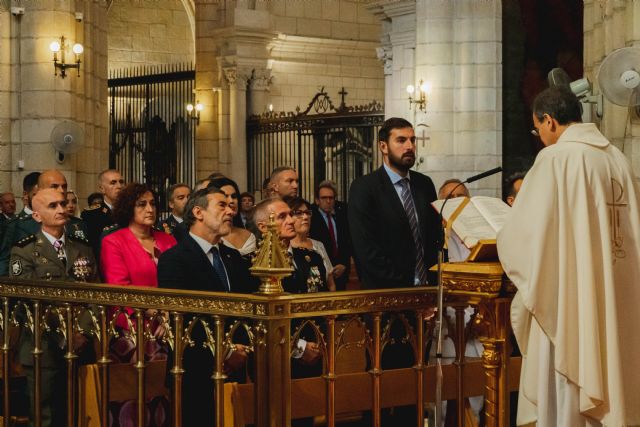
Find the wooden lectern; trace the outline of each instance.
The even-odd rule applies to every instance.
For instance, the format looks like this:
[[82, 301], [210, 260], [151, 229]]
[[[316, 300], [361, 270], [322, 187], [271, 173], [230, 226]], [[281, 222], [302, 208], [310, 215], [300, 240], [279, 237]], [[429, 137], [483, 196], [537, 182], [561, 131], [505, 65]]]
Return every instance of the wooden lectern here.
[[[456, 315], [456, 364], [459, 370], [458, 381], [458, 403], [463, 401], [464, 360], [463, 351], [466, 341], [464, 322], [464, 310], [468, 305], [478, 306], [477, 315], [472, 319], [479, 338], [484, 347], [482, 358], [485, 375], [485, 413], [487, 426], [509, 426], [509, 391], [517, 387], [520, 365], [519, 358], [510, 363], [510, 337], [511, 333], [509, 311], [515, 288], [507, 279], [500, 264], [497, 260], [497, 253], [494, 252], [494, 262], [470, 262], [446, 263], [442, 265], [442, 277], [446, 305], [455, 307]], [[458, 420], [464, 419], [464, 405], [458, 405]], [[482, 253], [491, 254], [490, 250]]]

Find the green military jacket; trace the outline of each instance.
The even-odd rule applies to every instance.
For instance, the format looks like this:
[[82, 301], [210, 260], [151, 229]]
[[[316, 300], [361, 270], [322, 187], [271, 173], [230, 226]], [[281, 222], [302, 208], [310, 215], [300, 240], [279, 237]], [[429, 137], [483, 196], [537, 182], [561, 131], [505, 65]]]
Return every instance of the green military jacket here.
[[[24, 279], [78, 281], [97, 282], [98, 274], [96, 262], [90, 245], [87, 240], [80, 239], [73, 236], [66, 236], [64, 248], [66, 256], [66, 263], [59, 259], [56, 251], [53, 246], [40, 230], [36, 233], [26, 237], [15, 244], [11, 251], [9, 271], [12, 277]], [[53, 326], [49, 331], [44, 333], [41, 345], [43, 351], [42, 356], [42, 366], [56, 366], [61, 360], [66, 341], [59, 331]], [[24, 327], [16, 347], [19, 363], [30, 367], [33, 363], [33, 337], [29, 328]], [[88, 319], [82, 319], [83, 328], [87, 328]]]
[[97, 278], [97, 265], [90, 246], [87, 240], [67, 235], [65, 241], [66, 265], [58, 258], [57, 253], [53, 246], [40, 230], [36, 233], [26, 237], [16, 243], [11, 250], [10, 265], [10, 276], [28, 279], [62, 280], [95, 282]]
[[[13, 219], [5, 223], [4, 231], [0, 245], [0, 276], [9, 275], [8, 269], [10, 253], [14, 245], [18, 242], [30, 236], [37, 234], [41, 227], [39, 223], [32, 218], [31, 214], [27, 214], [23, 210]], [[72, 237], [80, 241], [85, 241], [89, 238], [85, 223], [79, 218], [72, 216], [65, 227], [65, 236]]]

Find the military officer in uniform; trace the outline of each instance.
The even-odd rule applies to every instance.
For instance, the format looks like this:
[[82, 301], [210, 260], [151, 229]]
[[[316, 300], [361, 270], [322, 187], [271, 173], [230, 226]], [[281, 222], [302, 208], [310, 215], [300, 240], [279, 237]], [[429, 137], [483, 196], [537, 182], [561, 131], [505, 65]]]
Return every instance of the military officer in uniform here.
[[[8, 267], [10, 252], [13, 245], [16, 241], [21, 239], [16, 239], [16, 229], [22, 228], [22, 222], [31, 218], [32, 211], [31, 208], [31, 200], [37, 189], [37, 181], [41, 172], [33, 172], [26, 175], [23, 179], [23, 199], [24, 207], [14, 218], [2, 224], [2, 228], [0, 246], [0, 276], [4, 276], [8, 275]], [[32, 225], [31, 231], [27, 233], [18, 232], [18, 236], [22, 238], [33, 233], [37, 229]]]
[[96, 206], [91, 206], [85, 209], [81, 215], [87, 226], [88, 232], [88, 239], [93, 249], [96, 259], [99, 259], [99, 253], [101, 237], [104, 230], [114, 224], [111, 213], [112, 208], [119, 193], [124, 186], [124, 180], [119, 171], [113, 169], [109, 169], [100, 173], [98, 177], [98, 186], [100, 191], [103, 195], [103, 202]]
[[[32, 213], [30, 206], [26, 206], [15, 219], [7, 223], [4, 230], [4, 234], [0, 248], [0, 275], [8, 275], [7, 269], [10, 251], [14, 244], [29, 236], [34, 235], [39, 231], [40, 226], [32, 217]], [[44, 171], [37, 176], [37, 185], [30, 185], [27, 201], [29, 205], [37, 190], [52, 189], [64, 195], [66, 200], [67, 182], [65, 176], [58, 170], [53, 169]], [[73, 237], [80, 240], [87, 239], [87, 228], [82, 220], [75, 218], [67, 223], [65, 228], [67, 236]]]
[[190, 194], [191, 194], [191, 189], [187, 184], [179, 183], [169, 187], [167, 191], [167, 196], [168, 206], [170, 210], [170, 214], [166, 219], [162, 220], [159, 219], [155, 227], [169, 234], [174, 234], [175, 229], [179, 224], [183, 222], [184, 209]]
[[[12, 277], [45, 280], [97, 281], [97, 268], [90, 245], [86, 239], [65, 235], [65, 226], [68, 218], [65, 209], [67, 201], [64, 194], [51, 188], [38, 191], [32, 200], [33, 216], [39, 227], [36, 233], [18, 241], [11, 250], [10, 273]], [[42, 416], [42, 426], [66, 426], [65, 406], [66, 364], [64, 357], [67, 341], [57, 328], [53, 327], [43, 332], [41, 346], [43, 352], [41, 356], [41, 390], [39, 403]], [[27, 378], [27, 392], [30, 402], [31, 417], [33, 421], [34, 407], [33, 335], [29, 327], [23, 327], [16, 348], [18, 360], [24, 367]], [[86, 325], [85, 320], [80, 321]]]
[[[65, 233], [68, 218], [64, 210], [67, 201], [61, 193], [51, 189], [39, 190], [33, 200], [34, 210], [32, 219], [36, 224], [36, 232], [16, 242], [11, 251], [10, 270], [11, 276], [28, 279], [96, 281], [97, 277], [96, 262], [87, 239], [76, 233]], [[59, 215], [58, 208], [62, 208], [63, 212]]]

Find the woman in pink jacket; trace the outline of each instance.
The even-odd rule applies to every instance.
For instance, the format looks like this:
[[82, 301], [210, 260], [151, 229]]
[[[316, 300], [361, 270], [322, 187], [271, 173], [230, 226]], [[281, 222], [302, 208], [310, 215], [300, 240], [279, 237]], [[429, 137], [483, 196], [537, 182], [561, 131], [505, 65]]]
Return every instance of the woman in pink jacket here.
[[175, 245], [176, 241], [173, 236], [154, 229], [157, 213], [155, 194], [145, 184], [131, 183], [121, 191], [115, 203], [113, 211], [113, 218], [120, 229], [104, 237], [101, 244], [100, 261], [101, 270], [106, 283], [114, 284], [157, 287], [157, 262], [160, 254]]
[[[120, 192], [113, 208], [113, 219], [120, 228], [102, 239], [100, 255], [100, 265], [105, 283], [129, 286], [140, 286], [157, 287], [157, 264], [160, 254], [175, 245], [176, 241], [173, 236], [154, 229], [157, 211], [155, 194], [145, 184], [131, 183]], [[118, 315], [115, 324], [121, 335], [110, 344], [110, 355], [113, 360], [125, 363], [135, 361], [135, 346], [130, 337], [131, 331], [127, 319], [127, 315], [131, 317], [134, 311], [127, 307]], [[136, 401], [110, 402], [112, 416], [120, 419], [120, 425], [134, 424], [136, 416]], [[158, 341], [148, 341], [145, 350], [145, 360], [167, 360], [167, 345]], [[169, 410], [168, 402], [165, 396], [157, 396], [147, 406], [154, 415], [150, 419], [164, 419]], [[158, 320], [154, 310], [146, 310], [147, 322], [153, 322], [152, 327], [155, 336], [159, 338], [164, 335], [164, 327]]]

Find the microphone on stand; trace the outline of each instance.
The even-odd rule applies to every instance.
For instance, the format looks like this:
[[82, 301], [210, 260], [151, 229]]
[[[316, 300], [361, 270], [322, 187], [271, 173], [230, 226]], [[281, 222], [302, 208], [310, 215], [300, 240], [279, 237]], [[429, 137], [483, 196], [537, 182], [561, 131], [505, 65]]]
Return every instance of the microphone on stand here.
[[442, 337], [443, 307], [443, 292], [442, 265], [444, 262], [444, 255], [445, 233], [443, 225], [442, 227], [443, 220], [442, 213], [449, 198], [459, 186], [479, 180], [503, 171], [501, 166], [492, 169], [470, 177], [456, 185], [447, 195], [439, 211], [438, 212], [441, 230], [441, 241], [439, 242], [437, 271], [438, 281], [437, 306], [436, 331], [436, 391], [435, 414], [435, 426], [440, 427], [442, 424], [443, 417], [442, 410]]

